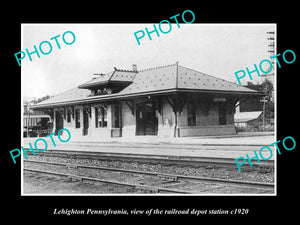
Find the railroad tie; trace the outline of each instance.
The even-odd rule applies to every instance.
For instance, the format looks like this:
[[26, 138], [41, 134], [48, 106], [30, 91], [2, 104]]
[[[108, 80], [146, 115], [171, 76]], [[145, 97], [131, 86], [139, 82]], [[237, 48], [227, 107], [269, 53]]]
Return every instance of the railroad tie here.
[[146, 186], [138, 185], [140, 186], [135, 186], [135, 189], [138, 191], [146, 193], [159, 193], [159, 190], [156, 188], [154, 188]]
[[163, 174], [159, 174], [156, 176], [160, 177], [158, 178], [164, 181], [174, 181], [174, 182], [178, 181], [178, 177], [174, 175], [173, 177], [173, 175]]
[[83, 178], [81, 177], [79, 177], [75, 175], [68, 175], [67, 178], [68, 179], [75, 182], [83, 182]]

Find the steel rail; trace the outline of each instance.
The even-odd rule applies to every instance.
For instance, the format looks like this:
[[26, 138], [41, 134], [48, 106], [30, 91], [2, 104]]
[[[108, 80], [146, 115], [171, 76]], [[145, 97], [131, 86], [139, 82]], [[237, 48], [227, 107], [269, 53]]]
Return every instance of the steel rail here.
[[201, 181], [213, 183], [220, 183], [224, 184], [225, 183], [231, 186], [241, 187], [246, 188], [251, 188], [267, 190], [274, 189], [274, 184], [270, 183], [266, 183], [249, 181], [244, 181], [227, 179], [215, 178], [204, 177], [194, 176], [189, 176], [173, 174], [161, 173], [144, 171], [136, 170], [123, 169], [108, 167], [90, 166], [74, 164], [61, 163], [53, 162], [49, 162], [33, 160], [24, 160], [24, 162], [36, 163], [43, 164], [53, 165], [66, 167], [69, 168], [79, 168], [88, 169], [101, 170], [117, 172], [129, 173], [146, 175], [151, 176], [161, 177], [165, 179], [175, 180], [192, 181]]
[[123, 186], [133, 187], [139, 189], [153, 192], [158, 193], [162, 193], [164, 192], [169, 193], [188, 194], [194, 194], [196, 193], [184, 191], [173, 189], [159, 187], [155, 187], [146, 185], [133, 184], [129, 183], [116, 181], [103, 179], [91, 177], [74, 175], [72, 174], [68, 174], [55, 172], [42, 170], [38, 170], [34, 169], [25, 168], [22, 170], [33, 172], [48, 174], [52, 175], [61, 176], [69, 178], [83, 181], [84, 180], [92, 181], [96, 182], [105, 183]]
[[[61, 150], [51, 150], [51, 151], [40, 153], [41, 155], [48, 156], [57, 156], [61, 157], [91, 159], [93, 156], [93, 159], [111, 159], [136, 161], [149, 162], [160, 162], [168, 164], [173, 163], [173, 164], [194, 165], [198, 166], [202, 164], [211, 166], [213, 164], [224, 167], [236, 167], [235, 159], [229, 158], [202, 157], [186, 156], [181, 156], [159, 155], [140, 154], [128, 153], [120, 153], [100, 152], [96, 152], [88, 151], [90, 152], [83, 151]], [[250, 169], [263, 168], [274, 168], [274, 161], [269, 160], [267, 161], [262, 161], [259, 163], [256, 161], [252, 161], [253, 166], [255, 167]], [[34, 155], [30, 152], [27, 152], [28, 155]]]

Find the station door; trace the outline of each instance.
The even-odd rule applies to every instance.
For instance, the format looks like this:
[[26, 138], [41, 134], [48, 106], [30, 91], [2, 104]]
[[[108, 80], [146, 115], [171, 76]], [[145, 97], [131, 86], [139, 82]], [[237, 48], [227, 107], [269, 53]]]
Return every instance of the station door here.
[[89, 115], [88, 113], [84, 108], [83, 113], [83, 133], [84, 137], [86, 135], [88, 135], [89, 121]]
[[153, 103], [138, 103], [136, 109], [136, 135], [157, 135], [158, 127], [158, 119], [156, 115], [155, 104]]
[[57, 111], [55, 113], [55, 135], [57, 135], [59, 130], [63, 129], [63, 117], [61, 113]]

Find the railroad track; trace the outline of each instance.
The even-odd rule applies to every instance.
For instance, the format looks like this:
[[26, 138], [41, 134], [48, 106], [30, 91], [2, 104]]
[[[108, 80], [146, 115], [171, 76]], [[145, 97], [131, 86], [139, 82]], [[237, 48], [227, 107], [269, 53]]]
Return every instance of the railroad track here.
[[[227, 189], [230, 188], [234, 190], [244, 190], [244, 194], [248, 192], [253, 193], [274, 193], [274, 184], [267, 183], [233, 180], [215, 178], [188, 176], [144, 171], [115, 168], [109, 167], [89, 166], [83, 165], [41, 161], [33, 160], [24, 160], [25, 164], [35, 164], [49, 166], [52, 168], [51, 170], [46, 170], [24, 167], [24, 171], [33, 172], [65, 177], [77, 181], [90, 181], [132, 187], [139, 191], [149, 193], [163, 193], [186, 194], [197, 194], [206, 193], [210, 191]], [[88, 170], [91, 171], [97, 171], [113, 173], [119, 173], [115, 178], [119, 177], [123, 178], [126, 177], [126, 182], [115, 179], [114, 180], [95, 177], [78, 175], [78, 171]], [[64, 172], [53, 171], [53, 167], [63, 167]], [[138, 176], [130, 178], [127, 174], [133, 174]], [[65, 170], [72, 171], [72, 173], [65, 173]], [[143, 184], [140, 184], [141, 179]]]
[[[203, 157], [187, 156], [156, 155], [150, 154], [123, 153], [101, 152], [83, 151], [63, 150], [49, 150], [39, 154], [46, 156], [53, 157], [69, 158], [74, 159], [88, 159], [113, 160], [132, 162], [156, 163], [172, 165], [202, 166], [232, 168], [237, 169], [234, 159], [230, 158]], [[261, 160], [259, 164], [256, 160], [252, 160], [253, 168], [248, 164], [243, 165], [245, 171], [247, 169], [256, 170], [267, 170], [271, 171], [274, 170], [274, 161], [270, 160]], [[32, 155], [32, 152], [27, 152], [28, 155]]]

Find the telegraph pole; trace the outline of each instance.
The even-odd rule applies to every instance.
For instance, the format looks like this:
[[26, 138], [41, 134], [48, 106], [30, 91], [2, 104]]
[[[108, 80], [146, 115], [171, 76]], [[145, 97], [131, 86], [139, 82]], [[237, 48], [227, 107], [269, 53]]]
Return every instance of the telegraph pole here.
[[[268, 44], [268, 52], [270, 56], [271, 57], [275, 55], [275, 32], [273, 31], [268, 31], [270, 32], [266, 32], [267, 36]], [[270, 77], [274, 77], [275, 73], [274, 67], [275, 65], [274, 58], [270, 58], [270, 62], [271, 60], [273, 70], [268, 74], [263, 74], [260, 76], [265, 77], [265, 81], [266, 80]], [[270, 69], [270, 67], [269, 67], [267, 71], [271, 70]], [[271, 81], [273, 84], [275, 83]]]

